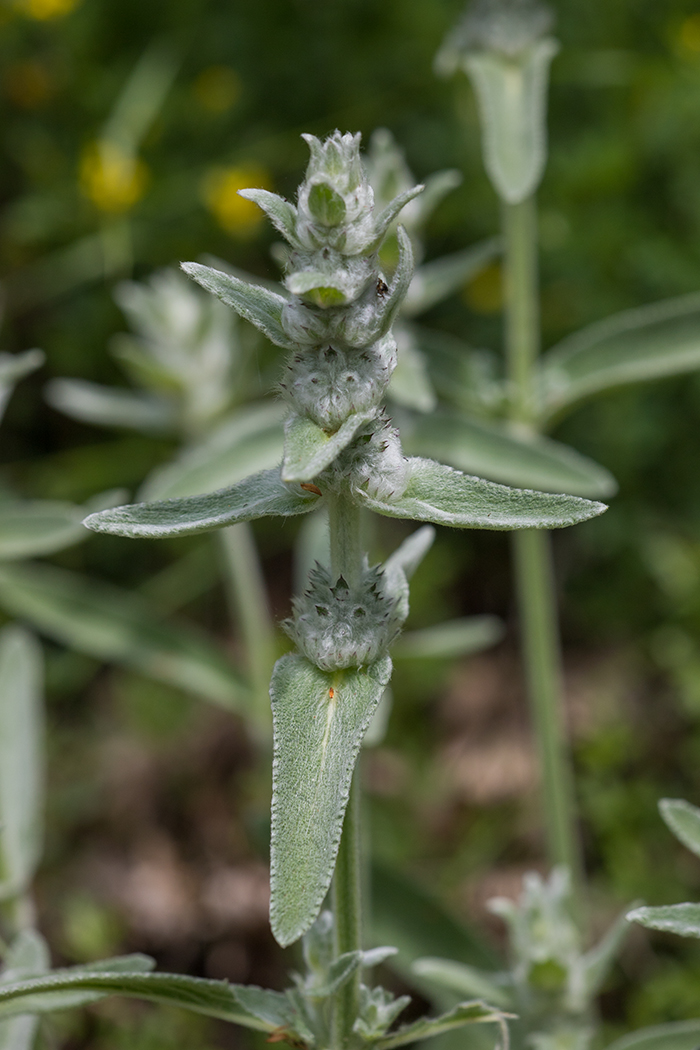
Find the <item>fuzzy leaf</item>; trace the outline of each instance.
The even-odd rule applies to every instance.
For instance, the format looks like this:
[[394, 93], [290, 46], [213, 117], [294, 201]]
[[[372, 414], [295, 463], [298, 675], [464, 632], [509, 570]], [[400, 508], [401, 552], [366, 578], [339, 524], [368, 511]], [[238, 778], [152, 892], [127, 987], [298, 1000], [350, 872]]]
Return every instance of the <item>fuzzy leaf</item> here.
[[435, 529], [429, 526], [424, 526], [411, 533], [387, 559], [384, 565], [384, 572], [390, 574], [399, 568], [409, 580], [430, 549], [435, 539], [436, 534]]
[[251, 201], [259, 206], [269, 218], [277, 230], [293, 245], [298, 246], [296, 235], [297, 210], [295, 206], [279, 195], [263, 189], [244, 189], [239, 191], [239, 195], [245, 199]]
[[375, 417], [375, 412], [351, 414], [334, 434], [329, 435], [306, 416], [291, 415], [285, 424], [284, 457], [282, 468], [282, 478], [284, 482], [305, 482], [311, 480], [332, 463], [342, 450], [349, 445], [362, 425]]
[[129, 505], [91, 515], [83, 521], [86, 527], [95, 531], [130, 537], [139, 537], [156, 539], [198, 533], [266, 516], [288, 516], [308, 513], [318, 502], [318, 496], [301, 490], [292, 491], [281, 482], [279, 470], [266, 470], [250, 476], [228, 488], [204, 495]]
[[41, 650], [35, 638], [19, 626], [8, 626], [0, 634], [0, 899], [23, 892], [29, 887], [42, 851], [44, 787], [43, 764], [43, 671]]
[[405, 205], [422, 193], [425, 187], [421, 183], [399, 194], [383, 209], [375, 219], [375, 238], [371, 247], [377, 248], [386, 234], [391, 224]]
[[689, 1020], [669, 1023], [642, 1029], [625, 1036], [608, 1046], [606, 1050], [697, 1050], [700, 1045], [700, 1020]]
[[361, 951], [346, 952], [332, 962], [327, 971], [325, 984], [311, 987], [308, 993], [312, 998], [328, 998], [341, 988], [360, 967], [365, 965], [364, 959], [365, 953]]
[[45, 399], [53, 408], [79, 421], [105, 427], [117, 427], [158, 434], [172, 432], [176, 425], [176, 417], [173, 407], [167, 400], [156, 395], [101, 385], [79, 379], [58, 378], [49, 382], [45, 389]]
[[55, 971], [47, 976], [0, 986], [0, 1019], [28, 1012], [43, 1013], [73, 1005], [55, 994], [75, 991], [96, 993], [100, 996], [116, 994], [179, 1007], [262, 1031], [272, 1031], [277, 1026], [254, 1015], [242, 1006], [237, 996], [238, 987], [227, 982], [196, 978], [175, 974], [132, 972], [128, 971], [102, 972], [89, 967], [77, 967], [69, 970]]
[[391, 674], [391, 661], [386, 657], [365, 670], [350, 669], [324, 673], [297, 654], [288, 654], [277, 661], [270, 686], [275, 734], [271, 842], [271, 922], [274, 935], [282, 946], [291, 944], [309, 928], [318, 913], [332, 878], [355, 762], [363, 736]]
[[14, 615], [27, 620], [49, 637], [94, 657], [132, 668], [148, 676], [201, 696], [228, 709], [242, 710], [249, 700], [248, 686], [230, 665], [224, 654], [194, 627], [164, 622], [158, 610], [136, 595], [100, 581], [92, 580], [53, 566], [30, 564], [0, 567], [0, 604]]
[[550, 37], [535, 42], [519, 59], [487, 51], [469, 53], [464, 60], [464, 66], [473, 83], [481, 116], [484, 163], [488, 174], [500, 197], [511, 204], [519, 203], [534, 192], [540, 182], [546, 161], [546, 100], [549, 66], [559, 47]]
[[591, 325], [566, 338], [546, 353], [541, 360], [541, 384], [544, 414], [551, 416], [596, 393], [622, 385], [652, 380], [700, 369], [700, 293], [693, 294], [626, 311]]
[[662, 817], [669, 828], [678, 839], [696, 855], [700, 857], [700, 809], [683, 800], [669, 799], [662, 799], [659, 803], [659, 807]]
[[404, 316], [414, 317], [426, 311], [460, 289], [501, 252], [501, 238], [490, 238], [461, 251], [444, 256], [424, 264], [415, 271], [401, 311]]
[[528, 490], [514, 489], [466, 475], [449, 467], [427, 459], [411, 458], [409, 462], [412, 473], [404, 495], [390, 502], [374, 499], [358, 488], [354, 493], [360, 503], [375, 512], [389, 517], [419, 520], [457, 527], [502, 530], [530, 528], [558, 528], [575, 524], [601, 514], [606, 508], [603, 504], [565, 495], [555, 495]]
[[392, 658], [397, 659], [409, 660], [416, 659], [448, 659], [471, 654], [493, 646], [503, 638], [504, 626], [501, 620], [494, 616], [475, 616], [444, 622], [429, 628], [403, 632], [392, 648]]
[[274, 1029], [282, 1028], [287, 1029], [294, 1028], [296, 1019], [296, 1013], [292, 1004], [287, 996], [282, 993], [254, 986], [236, 986], [236, 999], [247, 1012]]
[[422, 1018], [412, 1024], [403, 1027], [377, 1040], [374, 1046], [379, 1050], [391, 1050], [408, 1044], [437, 1036], [470, 1023], [496, 1023], [503, 1026], [503, 1016], [497, 1011], [480, 1001], [460, 1003], [448, 1012], [436, 1018]]
[[207, 290], [213, 293], [227, 305], [233, 308], [239, 315], [259, 329], [271, 342], [286, 349], [294, 349], [295, 345], [285, 333], [281, 323], [282, 311], [288, 300], [283, 296], [257, 284], [251, 284], [225, 272], [216, 270], [193, 262], [181, 263], [185, 273]]
[[427, 417], [419, 417], [401, 434], [406, 450], [446, 462], [464, 472], [509, 485], [597, 498], [613, 495], [617, 489], [616, 480], [606, 469], [567, 446], [540, 435], [520, 439], [500, 424], [478, 421], [454, 413], [443, 412]]
[[242, 408], [222, 423], [201, 442], [190, 446], [170, 463], [156, 469], [147, 479], [139, 492], [139, 499], [147, 501], [199, 495], [212, 492], [239, 482], [250, 474], [272, 468], [279, 463], [283, 453], [283, 421], [286, 411], [273, 402]]
[[500, 1007], [513, 1007], [513, 995], [493, 979], [500, 974], [489, 973], [453, 960], [428, 957], [416, 960], [411, 968], [414, 973], [453, 991], [462, 996], [478, 996]]
[[[19, 933], [11, 945], [4, 959], [5, 969], [0, 975], [0, 984], [13, 982], [27, 976], [36, 976], [49, 969], [50, 963], [48, 947], [42, 936], [30, 928]], [[33, 1047], [39, 1021], [34, 1015], [21, 1015], [0, 1022], [0, 1050], [29, 1050]]]
[[[76, 967], [67, 968], [59, 972], [68, 974], [72, 972], [89, 973], [112, 972], [130, 972], [147, 973], [153, 970], [156, 961], [147, 956], [138, 953], [130, 955], [106, 959]], [[103, 993], [76, 989], [65, 991], [56, 991], [42, 996], [44, 1008], [37, 1012], [42, 1012], [79, 1007], [103, 998]], [[46, 965], [34, 968], [33, 973], [27, 969], [23, 972], [18, 972], [3, 974], [3, 978], [8, 977], [7, 984], [39, 977], [46, 971], [49, 976], [48, 948], [45, 948]], [[5, 1021], [0, 1021], [0, 1028], [17, 1024], [19, 1018], [14, 1017]], [[34, 931], [26, 931], [36, 937], [40, 936]], [[10, 1050], [15, 1050], [14, 1045]]]
[[634, 909], [627, 914], [627, 919], [652, 929], [688, 937], [700, 938], [700, 904], [692, 903], [679, 903], [681, 904], [655, 907], [642, 907]]

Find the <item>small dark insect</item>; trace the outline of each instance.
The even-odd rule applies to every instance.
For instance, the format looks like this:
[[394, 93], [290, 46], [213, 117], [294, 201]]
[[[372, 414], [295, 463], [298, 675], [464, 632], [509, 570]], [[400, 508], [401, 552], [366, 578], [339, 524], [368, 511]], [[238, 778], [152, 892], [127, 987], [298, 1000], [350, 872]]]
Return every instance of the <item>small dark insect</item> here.
[[389, 290], [388, 286], [380, 277], [377, 282], [377, 293], [381, 298], [385, 297]]
[[311, 483], [300, 483], [300, 487], [306, 491], [308, 491], [320, 496], [322, 495], [321, 490], [315, 485]]

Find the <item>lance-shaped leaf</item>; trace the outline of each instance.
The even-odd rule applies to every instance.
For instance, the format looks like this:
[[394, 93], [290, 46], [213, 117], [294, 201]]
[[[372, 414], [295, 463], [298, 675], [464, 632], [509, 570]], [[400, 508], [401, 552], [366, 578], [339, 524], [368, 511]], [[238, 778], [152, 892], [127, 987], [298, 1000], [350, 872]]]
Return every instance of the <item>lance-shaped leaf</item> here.
[[448, 659], [471, 654], [493, 646], [503, 638], [505, 626], [497, 616], [474, 616], [444, 622], [429, 628], [403, 632], [392, 647], [392, 658], [397, 659], [409, 660], [416, 659]]
[[181, 263], [185, 273], [207, 290], [213, 293], [227, 305], [233, 308], [239, 315], [259, 329], [271, 342], [286, 349], [294, 349], [295, 345], [286, 334], [281, 323], [282, 310], [288, 301], [285, 297], [258, 284], [250, 284], [230, 274], [210, 268], [194, 262]]
[[681, 903], [674, 905], [651, 907], [641, 907], [634, 909], [627, 914], [627, 919], [652, 929], [688, 937], [700, 938], [700, 904], [690, 903]]
[[402, 1027], [373, 1043], [378, 1050], [391, 1050], [415, 1042], [434, 1037], [471, 1023], [496, 1023], [503, 1029], [505, 1025], [504, 1016], [497, 1010], [480, 1001], [460, 1003], [448, 1012], [436, 1018], [422, 1018], [412, 1024]]
[[461, 251], [450, 254], [424, 264], [415, 271], [407, 294], [402, 307], [402, 316], [413, 317], [419, 315], [460, 289], [464, 284], [482, 270], [501, 250], [501, 238], [490, 238]]
[[626, 311], [591, 325], [568, 337], [547, 352], [541, 359], [541, 393], [545, 417], [555, 415], [577, 402], [598, 392], [626, 384], [641, 382], [687, 372], [700, 368], [700, 293], [693, 294]]
[[38, 643], [28, 632], [17, 626], [9, 626], [0, 633], [0, 899], [13, 896], [26, 890], [31, 882], [42, 851], [44, 778], [43, 773], [43, 738], [42, 655]]
[[158, 395], [104, 386], [79, 379], [58, 378], [51, 381], [45, 389], [46, 400], [53, 408], [79, 421], [106, 427], [118, 427], [159, 434], [173, 432], [177, 422], [174, 405]]
[[296, 247], [300, 247], [296, 234], [297, 209], [293, 204], [275, 193], [262, 189], [244, 189], [239, 191], [240, 196], [258, 205], [265, 213], [279, 232], [284, 236], [287, 241]]
[[375, 237], [371, 246], [372, 251], [380, 245], [390, 226], [405, 205], [422, 193], [425, 188], [423, 184], [419, 184], [397, 195], [379, 214], [375, 220]]
[[537, 435], [520, 438], [499, 424], [469, 419], [454, 413], [443, 412], [426, 417], [417, 417], [402, 433], [403, 444], [407, 450], [446, 462], [464, 472], [505, 484], [588, 497], [608, 497], [616, 492], [617, 484], [613, 476], [604, 468], [565, 445]]
[[[20, 932], [11, 944], [3, 960], [5, 968], [0, 975], [0, 984], [14, 982], [24, 978], [37, 976], [50, 969], [50, 957], [48, 947], [39, 933], [31, 928]], [[38, 1018], [31, 1015], [22, 1015], [0, 1022], [0, 1050], [32, 1050], [38, 1025]]]
[[[135, 973], [149, 973], [155, 967], [155, 960], [143, 954], [137, 953], [129, 955], [111, 958], [79, 966], [62, 969], [59, 973], [68, 975], [74, 973], [81, 975], [88, 973], [114, 973], [118, 972]], [[68, 990], [43, 993], [40, 1012], [79, 1007], [103, 998], [104, 993], [73, 988]], [[45, 964], [32, 967], [27, 966], [3, 973], [2, 978], [3, 983], [12, 984], [41, 977], [45, 971], [49, 977], [49, 958], [48, 947], [44, 946], [41, 958], [45, 960]], [[29, 938], [43, 940], [36, 931], [30, 930], [21, 935], [25, 940]], [[0, 1021], [0, 1027], [14, 1025], [18, 1019]], [[10, 1008], [10, 1012], [18, 1012], [14, 1008]], [[39, 960], [39, 955], [35, 955], [35, 961]], [[27, 1000], [23, 1000], [26, 1009]]]
[[349, 445], [362, 425], [372, 419], [376, 413], [355, 413], [349, 416], [335, 433], [329, 435], [307, 417], [294, 414], [289, 417], [285, 426], [284, 457], [282, 468], [282, 478], [284, 482], [303, 482], [310, 481], [331, 464], [343, 449]]
[[608, 1046], [606, 1050], [697, 1050], [700, 1045], [700, 1020], [691, 1020], [669, 1023], [642, 1029], [625, 1036]]
[[318, 504], [318, 496], [300, 489], [296, 490], [285, 486], [281, 480], [279, 470], [267, 470], [248, 477], [232, 486], [206, 495], [128, 505], [90, 515], [84, 521], [86, 527], [95, 531], [125, 536], [157, 539], [203, 532], [266, 516], [290, 516], [307, 513]]
[[132, 668], [148, 676], [201, 696], [228, 709], [242, 710], [250, 698], [248, 686], [230, 665], [221, 650], [195, 628], [163, 621], [158, 609], [133, 594], [101, 581], [91, 580], [57, 567], [39, 564], [0, 566], [0, 604], [14, 615], [27, 620], [49, 637], [88, 655]]
[[700, 809], [683, 800], [675, 799], [662, 799], [659, 803], [659, 807], [662, 817], [669, 828], [682, 843], [696, 855], [700, 857]]
[[415, 974], [456, 992], [461, 996], [476, 996], [504, 1009], [514, 1005], [514, 997], [510, 988], [504, 987], [502, 978], [510, 975], [489, 973], [457, 961], [432, 957], [416, 959], [411, 968]]
[[27, 501], [8, 500], [0, 503], [0, 560], [14, 560], [52, 553], [85, 539], [87, 534], [82, 524], [84, 509], [66, 502], [45, 500]]
[[400, 498], [390, 501], [373, 498], [361, 489], [355, 489], [355, 496], [362, 505], [384, 516], [425, 521], [456, 527], [501, 530], [536, 528], [554, 529], [575, 524], [601, 514], [606, 508], [604, 504], [566, 495], [556, 495], [507, 487], [466, 475], [445, 465], [426, 459], [412, 457], [409, 461], [411, 474], [406, 490]]
[[283, 422], [286, 411], [278, 404], [266, 403], [241, 409], [210, 433], [204, 441], [189, 447], [170, 463], [156, 469], [146, 480], [139, 493], [139, 499], [146, 501], [210, 493], [238, 482], [250, 474], [272, 468], [279, 463], [283, 453]]
[[[75, 1004], [56, 998], [57, 993], [76, 992], [91, 992], [100, 996], [116, 994], [182, 1008], [262, 1031], [273, 1031], [279, 1025], [254, 1014], [241, 1004], [237, 994], [239, 987], [243, 993], [252, 990], [224, 982], [190, 977], [178, 974], [144, 973], [139, 970], [131, 971], [100, 972], [91, 967], [79, 967], [68, 970], [55, 971], [47, 976], [0, 986], [0, 1020], [27, 1012], [44, 1013]], [[263, 1013], [261, 997], [256, 997], [259, 1013]], [[267, 997], [275, 994], [256, 989]]]
[[297, 654], [288, 654], [277, 661], [270, 686], [274, 726], [274, 751], [271, 850], [271, 922], [274, 935], [282, 946], [291, 944], [309, 928], [318, 913], [332, 878], [356, 758], [365, 732], [391, 675], [391, 661], [386, 657], [366, 669], [348, 669], [325, 673]]

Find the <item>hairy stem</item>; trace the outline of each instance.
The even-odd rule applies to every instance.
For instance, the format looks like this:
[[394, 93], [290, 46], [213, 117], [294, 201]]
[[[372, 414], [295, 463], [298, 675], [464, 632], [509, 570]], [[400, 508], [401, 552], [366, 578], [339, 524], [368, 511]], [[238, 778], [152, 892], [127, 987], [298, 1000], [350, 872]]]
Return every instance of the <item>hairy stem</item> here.
[[[572, 767], [564, 720], [563, 689], [556, 595], [552, 565], [550, 536], [546, 533], [528, 530], [513, 534], [513, 547], [527, 689], [536, 736], [542, 775], [542, 788], [549, 860], [553, 864], [565, 864], [570, 870], [574, 884], [581, 883], [581, 852], [577, 828]], [[506, 247], [506, 342], [508, 375], [511, 386], [511, 421], [518, 430], [533, 433], [537, 430], [537, 409], [535, 383], [535, 369], [540, 343], [538, 296], [537, 220], [535, 197], [531, 196], [518, 204], [504, 204], [504, 227]]]
[[218, 531], [224, 559], [226, 591], [232, 615], [240, 630], [245, 649], [247, 668], [252, 688], [252, 714], [256, 726], [265, 738], [269, 738], [271, 719], [269, 696], [269, 682], [274, 660], [274, 630], [258, 555], [250, 525], [245, 522]]
[[[333, 882], [333, 897], [335, 956], [361, 949], [362, 915], [361, 823], [360, 819], [361, 801], [359, 761], [353, 777]], [[360, 970], [335, 994], [333, 1003], [332, 1050], [341, 1050], [351, 1037], [353, 1025], [358, 1013], [359, 1005]]]
[[348, 584], [353, 585], [358, 583], [362, 568], [361, 521], [361, 509], [347, 494], [328, 496], [329, 524], [332, 574], [336, 577], [342, 575]]

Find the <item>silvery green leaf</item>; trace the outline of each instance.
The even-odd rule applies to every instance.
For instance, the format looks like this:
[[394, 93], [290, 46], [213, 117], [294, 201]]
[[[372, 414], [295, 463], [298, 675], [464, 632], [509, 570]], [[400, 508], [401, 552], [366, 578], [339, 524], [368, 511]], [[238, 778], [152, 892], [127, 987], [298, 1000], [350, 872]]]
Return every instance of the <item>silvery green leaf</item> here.
[[402, 432], [402, 441], [407, 451], [426, 455], [448, 463], [462, 471], [509, 485], [587, 497], [608, 497], [617, 491], [617, 483], [609, 471], [567, 446], [540, 435], [520, 437], [511, 432], [502, 424], [471, 419], [455, 413], [441, 412], [423, 418], [417, 417]]
[[321, 999], [330, 997], [343, 987], [358, 969], [364, 965], [364, 952], [358, 951], [344, 953], [332, 962], [328, 968], [325, 983], [321, 985], [311, 984], [308, 988], [308, 995], [313, 998]]
[[0, 986], [0, 1020], [27, 1012], [44, 1013], [74, 1005], [66, 1001], [63, 993], [72, 992], [96, 993], [99, 997], [116, 994], [182, 1008], [262, 1031], [272, 1031], [277, 1026], [254, 1015], [242, 1006], [237, 996], [238, 986], [225, 982], [165, 973], [145, 973], [140, 970], [105, 972], [87, 966], [55, 971], [45, 976]]
[[283, 296], [257, 284], [250, 284], [222, 271], [218, 271], [194, 262], [186, 262], [181, 265], [184, 272], [203, 287], [217, 296], [227, 305], [233, 308], [239, 315], [259, 329], [271, 342], [286, 349], [295, 349], [294, 345], [284, 331], [281, 324], [282, 311], [288, 300]]
[[45, 389], [45, 398], [53, 408], [79, 421], [100, 426], [133, 429], [148, 433], [170, 433], [177, 423], [174, 407], [167, 400], [156, 395], [101, 385], [79, 379], [59, 379], [50, 380]]
[[700, 904], [690, 903], [654, 907], [639, 907], [629, 912], [626, 918], [631, 922], [636, 922], [648, 928], [689, 937], [700, 938]]
[[411, 219], [405, 223], [409, 229], [421, 229], [444, 198], [453, 190], [460, 186], [463, 180], [462, 173], [456, 169], [447, 169], [430, 174], [425, 178], [423, 191], [409, 209]]
[[378, 966], [390, 958], [392, 958], [398, 954], [398, 948], [391, 946], [383, 946], [368, 950], [362, 952], [362, 966], [365, 968], [372, 968]]
[[383, 239], [392, 223], [396, 218], [403, 207], [424, 191], [424, 185], [419, 184], [397, 195], [377, 216], [374, 223], [375, 237], [371, 248], [376, 249]]
[[415, 960], [411, 968], [415, 974], [456, 992], [461, 996], [477, 996], [499, 1007], [508, 1008], [513, 1006], [513, 996], [507, 988], [503, 986], [503, 982], [493, 978], [502, 978], [503, 975], [485, 972], [474, 967], [453, 960], [427, 957]]
[[293, 245], [298, 246], [296, 234], [297, 210], [295, 206], [279, 195], [262, 189], [245, 189], [239, 191], [239, 195], [245, 199], [251, 201], [259, 206], [269, 218], [277, 230]]
[[500, 530], [531, 528], [561, 528], [578, 523], [600, 514], [607, 508], [602, 504], [572, 496], [548, 494], [529, 490], [510, 488], [470, 476], [428, 459], [410, 458], [411, 476], [403, 496], [391, 501], [374, 499], [358, 488], [354, 495], [363, 506], [385, 516], [431, 522], [455, 527]]
[[385, 689], [364, 736], [362, 743], [363, 748], [371, 748], [380, 746], [385, 739], [393, 704], [393, 691], [388, 685]]
[[296, 1021], [296, 1013], [288, 997], [282, 993], [254, 986], [244, 986], [236, 985], [236, 998], [240, 1005], [250, 1014], [273, 1029], [293, 1029]]
[[13, 560], [53, 553], [87, 538], [87, 534], [82, 524], [84, 509], [66, 502], [45, 500], [25, 501], [8, 500], [0, 503], [0, 561]]
[[564, 339], [541, 358], [541, 388], [545, 414], [551, 416], [596, 393], [622, 385], [651, 380], [692, 371], [700, 367], [700, 293], [691, 294], [623, 312], [591, 325]]
[[422, 412], [432, 412], [437, 404], [437, 398], [429, 376], [427, 360], [417, 345], [410, 329], [406, 326], [396, 323], [393, 332], [398, 348], [398, 358], [397, 365], [391, 376], [387, 393], [389, 398], [398, 404]]
[[318, 496], [300, 489], [296, 491], [282, 484], [279, 470], [266, 470], [250, 476], [230, 487], [210, 494], [130, 505], [90, 515], [84, 521], [86, 527], [95, 531], [130, 537], [161, 538], [198, 533], [266, 516], [289, 516], [307, 513], [318, 504]]
[[240, 409], [221, 423], [202, 441], [190, 446], [168, 464], [158, 468], [147, 478], [139, 492], [139, 499], [147, 501], [205, 494], [237, 483], [250, 474], [272, 468], [279, 463], [283, 453], [283, 421], [287, 410], [275, 403], [266, 402]]
[[402, 315], [409, 317], [414, 317], [427, 310], [460, 289], [463, 285], [478, 273], [501, 252], [502, 243], [499, 237], [488, 239], [466, 249], [436, 259], [422, 265], [415, 271], [402, 308]]
[[675, 799], [663, 799], [658, 803], [661, 815], [667, 825], [676, 837], [689, 849], [696, 855], [700, 857], [700, 809], [683, 800]]
[[587, 991], [591, 998], [599, 993], [629, 931], [629, 927], [626, 914], [622, 913], [612, 925], [598, 944], [584, 955], [583, 961]]
[[391, 1050], [408, 1044], [437, 1036], [470, 1023], [495, 1023], [504, 1028], [504, 1016], [497, 1010], [480, 1001], [460, 1003], [448, 1012], [436, 1018], [422, 1018], [412, 1024], [403, 1027], [377, 1040], [373, 1045], [379, 1050]]
[[391, 674], [391, 661], [386, 657], [364, 670], [350, 669], [324, 673], [297, 654], [287, 654], [277, 662], [270, 687], [275, 731], [271, 845], [271, 923], [274, 935], [282, 946], [291, 944], [308, 929], [316, 917], [329, 886], [335, 864], [354, 766], [363, 736]]
[[[138, 953], [130, 955], [106, 959], [76, 967], [67, 968], [59, 972], [66, 974], [73, 972], [85, 973], [114, 972], [130, 972], [147, 973], [153, 970], [156, 961], [149, 957]], [[51, 992], [42, 997], [42, 1012], [79, 1007], [93, 1002], [103, 997], [103, 993], [75, 989], [71, 990]], [[3, 978], [8, 977], [7, 983], [14, 983], [38, 977], [49, 970], [48, 948], [46, 948], [46, 966], [35, 968], [32, 973], [28, 971], [3, 974]], [[0, 1021], [0, 1027], [15, 1025], [20, 1018], [13, 1018], [6, 1021]], [[35, 931], [28, 931], [38, 937]]]
[[436, 533], [434, 529], [429, 526], [424, 526], [411, 533], [387, 559], [383, 567], [385, 573], [391, 575], [396, 569], [400, 569], [409, 580], [428, 552], [434, 542]]
[[464, 67], [471, 79], [477, 96], [481, 118], [484, 162], [488, 175], [501, 198], [512, 205], [521, 202], [535, 191], [541, 179], [546, 162], [547, 141], [546, 126], [547, 92], [549, 67], [559, 45], [550, 37], [535, 42], [515, 59], [495, 52], [472, 52], [464, 57]]
[[195, 628], [164, 621], [157, 609], [138, 596], [101, 581], [91, 580], [63, 569], [43, 564], [0, 566], [0, 604], [14, 615], [25, 619], [51, 638], [91, 656], [132, 668], [148, 676], [203, 697], [228, 709], [242, 710], [248, 702], [249, 688], [216, 645]]
[[41, 650], [35, 638], [21, 627], [12, 625], [4, 628], [0, 634], [0, 899], [11, 897], [26, 890], [31, 882], [42, 852], [44, 791], [43, 718], [43, 671]]
[[37, 370], [44, 363], [45, 357], [44, 352], [36, 348], [15, 354], [0, 353], [0, 386], [12, 386], [25, 376]]
[[606, 1050], [697, 1050], [700, 1045], [700, 1020], [689, 1020], [669, 1023], [642, 1029], [625, 1036], [608, 1046]]
[[503, 638], [504, 626], [501, 620], [494, 616], [475, 616], [444, 622], [429, 628], [403, 632], [392, 647], [392, 657], [397, 660], [428, 659], [447, 659], [471, 654], [493, 646]]
[[281, 475], [284, 482], [303, 482], [310, 481], [333, 462], [342, 450], [351, 443], [361, 426], [373, 418], [377, 413], [373, 412], [354, 413], [348, 417], [338, 430], [330, 435], [307, 417], [291, 414], [285, 425], [284, 448], [284, 456]]
[[[4, 958], [5, 969], [0, 974], [0, 984], [13, 982], [27, 976], [36, 976], [48, 970], [50, 966], [50, 959], [48, 947], [39, 933], [31, 928], [20, 932], [12, 942]], [[22, 1015], [0, 1022], [0, 1050], [29, 1050], [33, 1047], [38, 1025], [38, 1018], [31, 1015]]]

